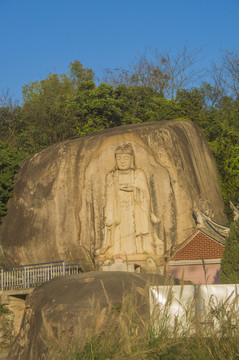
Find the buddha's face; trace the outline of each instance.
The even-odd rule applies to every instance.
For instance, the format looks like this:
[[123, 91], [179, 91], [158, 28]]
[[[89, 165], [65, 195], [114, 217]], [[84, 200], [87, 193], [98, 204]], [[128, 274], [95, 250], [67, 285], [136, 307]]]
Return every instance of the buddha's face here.
[[127, 170], [131, 168], [133, 163], [133, 156], [131, 154], [123, 153], [121, 154], [116, 154], [116, 161], [117, 167], [119, 170], [123, 170], [123, 171]]

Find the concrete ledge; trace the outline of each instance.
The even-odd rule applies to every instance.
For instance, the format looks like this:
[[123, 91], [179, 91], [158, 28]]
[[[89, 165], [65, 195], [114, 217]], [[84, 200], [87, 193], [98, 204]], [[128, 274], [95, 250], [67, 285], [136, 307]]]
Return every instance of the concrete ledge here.
[[3, 295], [7, 296], [22, 295], [26, 295], [31, 293], [35, 288], [29, 288], [27, 289], [15, 289], [0, 291], [0, 297], [5, 296]]
[[203, 261], [206, 264], [219, 264], [221, 263], [221, 259], [204, 259], [204, 261], [200, 260], [185, 260], [169, 261], [168, 265], [170, 266], [189, 265], [203, 265]]
[[137, 268], [136, 264], [132, 263], [129, 263], [123, 262], [123, 259], [115, 259], [115, 262], [111, 264], [107, 265], [103, 265], [102, 267], [102, 271], [118, 271], [131, 272], [135, 272], [136, 266]]

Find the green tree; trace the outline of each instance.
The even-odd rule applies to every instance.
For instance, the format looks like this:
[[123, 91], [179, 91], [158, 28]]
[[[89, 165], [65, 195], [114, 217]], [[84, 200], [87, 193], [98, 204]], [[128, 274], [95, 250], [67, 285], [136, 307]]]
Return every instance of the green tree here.
[[102, 84], [96, 87], [95, 84], [90, 81], [84, 82], [79, 86], [77, 94], [74, 101], [75, 102], [76, 114], [75, 121], [77, 125], [78, 133], [81, 136], [97, 131], [116, 126], [121, 125], [122, 115], [120, 104], [120, 100], [114, 96], [114, 91], [113, 86]]
[[11, 144], [4, 143], [0, 140], [0, 220], [1, 222], [1, 217], [5, 216], [7, 211], [7, 205], [6, 207], [7, 202], [12, 195], [14, 182], [14, 176], [19, 168], [18, 164], [20, 160], [26, 157], [26, 153], [20, 152], [17, 148], [10, 145]]
[[78, 60], [74, 60], [76, 61], [70, 63], [69, 68], [69, 78], [74, 85], [76, 89], [82, 82], [94, 81], [94, 71], [93, 73], [92, 69], [86, 68], [83, 67], [82, 62], [81, 64]]
[[190, 90], [187, 90], [183, 89], [177, 92], [176, 101], [178, 103], [179, 107], [178, 109], [180, 116], [188, 120], [190, 120], [194, 122], [199, 125], [203, 125], [204, 121], [205, 121], [204, 116], [204, 111], [205, 105], [202, 93], [201, 93], [200, 89], [194, 88]]
[[18, 135], [18, 141], [19, 145], [32, 152], [55, 143], [62, 141], [71, 137], [77, 135], [77, 127], [75, 122], [77, 109], [75, 98], [82, 88], [93, 82], [93, 71], [83, 67], [79, 60], [70, 64], [68, 73], [59, 75], [57, 74], [49, 74], [47, 78], [41, 81], [37, 81], [24, 86], [23, 89], [23, 103], [21, 116], [22, 118], [22, 124], [21, 131]]
[[20, 120], [21, 107], [19, 106], [13, 107], [9, 105], [1, 107], [0, 108], [0, 140], [14, 144], [16, 139], [16, 136], [19, 130]]
[[97, 86], [91, 86], [89, 81], [87, 88], [85, 83], [79, 87], [77, 96], [75, 98], [75, 109], [77, 106], [76, 121], [79, 135], [85, 135], [97, 131], [122, 125], [158, 120], [159, 113], [160, 115], [158, 98], [163, 98], [156, 91], [150, 88], [139, 86], [127, 86], [123, 84], [116, 87], [111, 86], [113, 85], [101, 84]]
[[239, 219], [236, 220], [236, 221], [232, 223], [230, 227], [230, 231], [228, 239], [226, 240], [226, 244], [222, 260], [220, 274], [220, 278], [223, 283], [239, 283]]
[[10, 97], [9, 91], [5, 91], [7, 92], [2, 92], [0, 95], [0, 139], [4, 142], [8, 142], [12, 144], [16, 143], [15, 142], [16, 135], [18, 131], [20, 122], [19, 123], [21, 108], [16, 101], [15, 102], [11, 96]]
[[74, 95], [74, 89], [68, 77], [64, 74], [60, 76], [56, 74], [49, 74], [47, 79], [37, 82], [31, 83], [23, 88], [23, 96], [24, 102], [22, 112], [23, 126], [21, 136], [21, 143], [25, 142], [25, 137], [32, 145], [34, 151], [34, 147], [42, 147], [47, 146], [71, 136], [74, 134], [74, 124], [72, 121], [72, 114], [69, 107]]
[[[192, 121], [199, 125], [202, 129], [207, 139], [216, 161], [222, 188], [222, 193], [226, 207], [226, 212], [230, 219], [232, 214], [229, 204], [229, 201], [237, 202], [239, 197], [239, 133], [238, 128], [239, 124], [238, 101], [228, 96], [219, 97], [216, 89], [207, 84], [203, 84], [202, 88], [196, 88], [189, 90], [182, 90], [177, 93], [176, 101], [178, 106], [177, 111], [179, 118], [186, 119]], [[169, 104], [172, 106], [172, 99]]]
[[228, 213], [229, 217], [231, 213], [229, 205], [229, 201], [237, 203], [239, 196], [239, 135], [238, 126], [239, 120], [238, 105], [238, 101], [228, 97], [222, 97], [220, 104], [220, 108], [209, 110], [210, 116], [206, 124], [206, 135], [208, 139], [210, 147], [212, 151], [216, 161], [221, 180], [222, 189], [222, 193], [226, 206], [227, 215]]
[[[84, 67], [78, 60], [70, 63], [68, 72], [64, 74], [49, 74], [46, 79], [30, 83], [23, 88], [23, 95], [24, 101], [21, 107], [13, 103], [7, 93], [0, 96], [0, 140], [9, 144], [27, 155], [50, 145], [73, 137], [86, 135], [96, 131], [117, 126], [135, 123], [166, 120], [189, 120], [194, 122], [202, 128], [215, 158], [220, 175], [223, 197], [226, 204], [230, 201], [237, 202], [239, 195], [239, 102], [235, 90], [232, 96], [225, 95], [225, 87], [220, 89], [218, 82], [214, 86], [204, 82], [201, 87], [186, 89], [197, 75], [192, 68], [198, 58], [199, 50], [191, 51], [186, 47], [174, 57], [168, 53], [162, 53], [157, 50], [151, 53], [146, 52], [138, 57], [135, 63], [127, 69], [109, 73], [108, 83], [95, 84], [93, 70]], [[232, 66], [229, 71], [224, 71], [224, 80], [227, 73], [230, 78], [232, 72]], [[233, 64], [237, 65], [235, 53], [232, 57]], [[227, 57], [227, 61], [232, 60]]]

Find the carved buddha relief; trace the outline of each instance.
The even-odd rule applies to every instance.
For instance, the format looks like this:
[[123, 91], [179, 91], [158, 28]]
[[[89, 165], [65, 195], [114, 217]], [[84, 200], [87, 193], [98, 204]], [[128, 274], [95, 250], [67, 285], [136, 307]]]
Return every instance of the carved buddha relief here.
[[99, 152], [90, 159], [84, 175], [84, 186], [81, 193], [82, 201], [80, 212], [80, 231], [79, 235], [80, 243], [94, 260], [100, 264], [108, 259], [112, 260], [120, 257], [130, 262], [145, 262], [147, 258], [152, 258], [159, 263], [162, 259], [164, 252], [170, 248], [175, 231], [174, 221], [173, 195], [167, 170], [156, 160], [149, 147], [136, 138], [123, 140], [116, 136], [113, 142], [111, 138], [100, 145]]
[[155, 241], [152, 234], [152, 224], [159, 221], [156, 216], [151, 213], [151, 201], [149, 187], [145, 172], [141, 169], [137, 169], [135, 165], [135, 157], [133, 148], [131, 144], [117, 147], [115, 153], [115, 169], [107, 174], [106, 183], [105, 225], [105, 234], [104, 241], [98, 254], [105, 255], [109, 255], [114, 256], [118, 254], [134, 255], [135, 254], [155, 254]]

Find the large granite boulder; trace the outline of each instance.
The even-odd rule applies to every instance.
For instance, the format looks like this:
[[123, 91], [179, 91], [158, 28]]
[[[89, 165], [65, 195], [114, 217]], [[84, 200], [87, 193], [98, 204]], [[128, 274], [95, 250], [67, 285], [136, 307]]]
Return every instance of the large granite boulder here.
[[73, 349], [75, 345], [80, 349], [84, 347], [88, 340], [95, 335], [98, 336], [102, 333], [112, 332], [117, 330], [116, 320], [126, 323], [128, 317], [137, 324], [144, 326], [149, 318], [149, 311], [148, 288], [149, 283], [156, 285], [165, 284], [165, 278], [157, 274], [153, 277], [124, 272], [88, 272], [88, 273], [56, 278], [38, 287], [27, 297], [25, 312], [19, 333], [8, 355], [8, 360], [30, 360], [57, 359], [58, 350], [61, 354]]
[[107, 262], [112, 263], [116, 257], [144, 266], [147, 262], [156, 267], [162, 265], [165, 253], [175, 244], [184, 241], [196, 226], [192, 213], [194, 204], [199, 206], [200, 200], [206, 201], [214, 210], [214, 220], [222, 224], [226, 224], [217, 171], [214, 159], [203, 134], [199, 127], [192, 123], [184, 121], [164, 121], [119, 127], [54, 145], [21, 161], [21, 168], [16, 178], [13, 198], [9, 201], [8, 212], [0, 228], [1, 251], [1, 262], [9, 265], [42, 262], [64, 259], [69, 263], [80, 262], [85, 269], [89, 270]]

